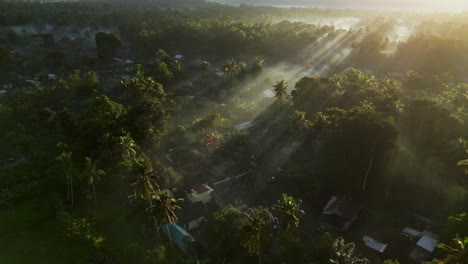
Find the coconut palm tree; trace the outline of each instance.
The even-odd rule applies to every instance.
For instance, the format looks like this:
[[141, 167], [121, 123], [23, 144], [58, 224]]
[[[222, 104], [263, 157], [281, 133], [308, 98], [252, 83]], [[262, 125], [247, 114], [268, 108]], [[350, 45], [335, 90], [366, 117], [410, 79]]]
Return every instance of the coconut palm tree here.
[[147, 199], [150, 205], [152, 205], [152, 201], [151, 196], [156, 193], [160, 186], [156, 182], [156, 175], [153, 167], [151, 163], [148, 158], [144, 155], [140, 155], [139, 157], [135, 159], [134, 163], [132, 166], [132, 170], [136, 177], [136, 178], [131, 184], [134, 189], [134, 194], [135, 198]]
[[314, 124], [310, 121], [306, 119], [306, 113], [301, 111], [295, 111], [290, 117], [292, 127], [295, 134], [302, 138], [313, 125]]
[[122, 161], [121, 162], [122, 165], [129, 167], [135, 164], [136, 155], [139, 148], [131, 136], [130, 133], [125, 133], [125, 135], [119, 137], [118, 140], [118, 145], [120, 152]]
[[252, 69], [253, 73], [257, 75], [261, 74], [263, 71], [263, 69], [265, 61], [262, 59], [258, 57], [255, 60], [254, 65], [253, 63]]
[[104, 171], [96, 168], [96, 165], [97, 161], [93, 162], [91, 158], [86, 156], [85, 161], [85, 167], [82, 174], [87, 181], [88, 184], [92, 187], [93, 193], [93, 200], [96, 200], [96, 195], [95, 184], [100, 182], [105, 173]]
[[248, 252], [248, 254], [253, 255], [257, 255], [259, 264], [262, 264], [261, 257], [261, 251], [262, 243], [265, 239], [271, 232], [271, 227], [272, 215], [268, 208], [259, 207], [257, 208], [251, 208], [242, 214], [246, 221], [242, 228], [245, 233], [245, 237], [241, 244]]
[[242, 68], [241, 64], [234, 59], [229, 59], [225, 65], [223, 65], [223, 72], [230, 75], [232, 80], [232, 88], [234, 88], [234, 75], [236, 75], [240, 73], [242, 69]]
[[277, 201], [277, 203], [272, 206], [272, 210], [277, 211], [280, 216], [281, 222], [287, 224], [287, 231], [292, 232], [295, 228], [299, 227], [301, 217], [305, 215], [305, 212], [299, 208], [302, 200], [294, 198], [295, 197], [282, 193], [282, 199]]
[[70, 202], [71, 208], [75, 207], [74, 206], [74, 201], [73, 180], [72, 170], [73, 164], [71, 159], [72, 153], [72, 152], [68, 150], [68, 146], [66, 144], [60, 143], [57, 145], [61, 150], [61, 154], [60, 152], [59, 156], [55, 159], [60, 162], [62, 166], [63, 172], [66, 178], [67, 186], [67, 197]]
[[455, 248], [445, 244], [440, 244], [437, 246], [448, 253], [447, 257], [443, 260], [442, 259], [442, 263], [447, 264], [453, 264], [468, 263], [468, 237], [460, 238], [462, 237], [458, 237], [454, 239], [453, 240], [455, 244]]
[[287, 91], [288, 83], [284, 80], [279, 80], [281, 81], [277, 81], [275, 85], [273, 85], [274, 90], [275, 94], [275, 97], [278, 99], [285, 99], [287, 96]]
[[182, 198], [177, 199], [173, 197], [171, 192], [165, 191], [159, 191], [152, 196], [152, 201], [151, 205], [147, 210], [151, 212], [153, 216], [157, 221], [158, 229], [164, 225], [166, 225], [167, 231], [171, 245], [172, 245], [172, 240], [169, 228], [169, 224], [176, 222], [178, 218], [175, 211], [181, 208], [179, 204], [184, 202]]

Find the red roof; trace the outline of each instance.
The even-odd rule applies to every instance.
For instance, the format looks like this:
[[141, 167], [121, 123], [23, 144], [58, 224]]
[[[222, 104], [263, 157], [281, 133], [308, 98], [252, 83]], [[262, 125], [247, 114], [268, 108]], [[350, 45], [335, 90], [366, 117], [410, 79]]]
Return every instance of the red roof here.
[[200, 194], [206, 192], [210, 190], [205, 186], [201, 184], [199, 184], [194, 186], [193, 187], [193, 188], [196, 192]]

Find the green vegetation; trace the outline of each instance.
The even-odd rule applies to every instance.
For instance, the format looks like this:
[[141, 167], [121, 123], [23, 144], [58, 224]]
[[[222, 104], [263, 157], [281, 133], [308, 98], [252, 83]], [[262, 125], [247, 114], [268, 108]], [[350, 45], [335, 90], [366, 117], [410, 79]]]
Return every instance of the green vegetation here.
[[[371, 263], [407, 263], [416, 242], [402, 236], [405, 226], [440, 234], [438, 247], [423, 259], [429, 263], [467, 263], [468, 237], [467, 176], [468, 168], [468, 61], [464, 55], [468, 40], [464, 27], [468, 22], [466, 14], [424, 14], [399, 12], [335, 10], [241, 6], [236, 7], [198, 3], [187, 8], [184, 1], [156, 5], [150, 1], [82, 2], [56, 2], [52, 3], [0, 1], [0, 245], [0, 262], [11, 263]], [[331, 196], [350, 205], [345, 214], [353, 214], [350, 228], [332, 228], [336, 221], [322, 212]], [[362, 237], [369, 235], [389, 245], [383, 254], [366, 247]], [[407, 35], [400, 37], [401, 26], [408, 29]], [[184, 236], [178, 226], [190, 233]]]

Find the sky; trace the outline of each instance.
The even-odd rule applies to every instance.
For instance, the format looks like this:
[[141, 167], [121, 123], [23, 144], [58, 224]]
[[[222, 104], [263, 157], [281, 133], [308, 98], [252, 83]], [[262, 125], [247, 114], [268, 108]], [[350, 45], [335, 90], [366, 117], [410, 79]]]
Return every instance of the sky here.
[[441, 10], [448, 11], [446, 10], [455, 11], [468, 10], [468, 0], [210, 0], [212, 1], [221, 2], [227, 4], [244, 4], [267, 5], [295, 6], [300, 5], [307, 5], [325, 7], [361, 8], [381, 8], [404, 9], [411, 9], [432, 10], [434, 11]]

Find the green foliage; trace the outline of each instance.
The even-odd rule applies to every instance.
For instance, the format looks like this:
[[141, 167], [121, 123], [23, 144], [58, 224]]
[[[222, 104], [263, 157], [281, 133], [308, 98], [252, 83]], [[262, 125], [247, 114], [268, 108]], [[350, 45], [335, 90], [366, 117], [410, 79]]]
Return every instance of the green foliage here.
[[10, 206], [12, 204], [10, 204], [14, 197], [14, 193], [13, 193], [8, 189], [4, 188], [0, 190], [0, 209], [4, 209]]
[[257, 57], [254, 62], [252, 66], [252, 71], [254, 75], [258, 75], [262, 73], [265, 62], [263, 59]]
[[445, 224], [444, 229], [444, 235], [446, 239], [451, 238], [455, 236], [463, 237], [468, 236], [468, 214], [466, 213], [460, 213], [460, 214], [452, 216], [450, 216]]
[[223, 69], [224, 73], [231, 75], [232, 77], [236, 75], [241, 74], [245, 69], [245, 62], [239, 61], [234, 60], [236, 59], [230, 59], [222, 66], [222, 71]]
[[131, 185], [134, 189], [134, 197], [142, 199], [147, 199], [151, 204], [151, 198], [156, 192], [159, 187], [155, 180], [156, 176], [155, 171], [151, 162], [147, 156], [142, 154], [130, 163], [130, 168], [134, 175], [135, 179]]
[[439, 248], [443, 250], [447, 253], [447, 257], [443, 260], [442, 259], [442, 263], [447, 264], [453, 264], [464, 263], [468, 262], [468, 237], [460, 238], [462, 237], [458, 237], [453, 239], [453, 244], [456, 246], [450, 246], [446, 244], [439, 244], [438, 247]]
[[165, 263], [168, 261], [167, 256], [167, 250], [165, 246], [161, 244], [157, 245], [152, 249], [150, 250], [147, 250], [145, 264], [156, 264]]
[[178, 218], [175, 210], [181, 209], [180, 205], [184, 200], [180, 198], [178, 199], [174, 198], [171, 193], [164, 191], [155, 192], [151, 199], [151, 206], [146, 209], [158, 220], [158, 228], [166, 224], [172, 223], [176, 222]]
[[61, 211], [63, 212], [59, 212], [57, 216], [59, 220], [64, 226], [67, 237], [84, 243], [93, 249], [99, 250], [103, 245], [105, 240], [103, 236], [96, 233], [94, 229], [94, 222], [90, 221], [86, 218], [76, 219], [72, 217], [69, 213]]
[[416, 147], [426, 154], [434, 154], [440, 151], [443, 146], [447, 144], [460, 133], [461, 126], [460, 122], [451, 116], [450, 112], [442, 107], [432, 100], [428, 99], [416, 99], [409, 102], [403, 114], [403, 119], [402, 121], [405, 127], [405, 131], [412, 143]]
[[4, 47], [1, 47], [0, 45], [0, 73], [9, 72], [14, 70], [15, 68], [15, 62], [13, 58], [10, 53], [10, 50]]
[[384, 264], [400, 264], [400, 262], [396, 260], [386, 260], [385, 259]]
[[95, 34], [95, 41], [98, 54], [98, 58], [103, 61], [108, 61], [114, 57], [115, 57], [116, 53], [116, 49], [121, 46], [121, 42], [119, 38], [117, 38], [114, 34], [110, 33], [99, 32]]
[[183, 64], [178, 60], [171, 57], [165, 50], [159, 49], [155, 56], [156, 58], [155, 60], [149, 63], [150, 71], [151, 74], [154, 78], [157, 81], [164, 84], [167, 84], [175, 78], [175, 76], [179, 75], [184, 72]]
[[343, 238], [338, 238], [333, 242], [333, 247], [334, 251], [329, 261], [330, 263], [339, 264], [370, 264], [370, 261], [364, 258], [360, 258], [356, 256], [355, 255], [355, 245], [352, 243], [346, 243]]
[[458, 166], [462, 166], [464, 169], [464, 170], [465, 175], [468, 175], [468, 159], [466, 160], [462, 160], [457, 163]]
[[241, 243], [242, 247], [244, 247], [250, 255], [257, 255], [260, 263], [262, 247], [271, 233], [271, 224], [272, 214], [267, 208], [259, 207], [257, 208], [251, 208], [243, 213], [244, 219], [244, 223], [242, 227], [244, 234], [244, 238]]
[[302, 204], [302, 200], [295, 198], [289, 195], [282, 193], [282, 199], [278, 200], [276, 204], [272, 205], [272, 210], [276, 212], [280, 215], [280, 222], [285, 226], [287, 231], [292, 232], [299, 227], [301, 217], [306, 213], [298, 207]]
[[63, 67], [65, 62], [65, 55], [63, 52], [59, 51], [52, 51], [48, 53], [47, 53], [46, 57], [47, 65], [48, 65], [53, 69], [59, 69]]
[[210, 70], [210, 63], [207, 61], [203, 61], [200, 65], [200, 69], [204, 72], [206, 72]]
[[94, 100], [84, 117], [81, 123], [81, 127], [83, 135], [87, 136], [98, 137], [106, 133], [114, 130], [121, 126], [127, 113], [127, 111], [124, 106], [112, 100], [106, 96], [97, 96]]
[[143, 71], [142, 66], [138, 64], [135, 68], [134, 76], [131, 80], [127, 81], [123, 80], [121, 83], [123, 88], [125, 92], [126, 99], [129, 100], [132, 105], [138, 104], [139, 100], [142, 100], [146, 98], [157, 98], [163, 101], [166, 96], [163, 88], [161, 84], [157, 82], [151, 77], [145, 76], [145, 72]]
[[277, 81], [275, 85], [273, 85], [274, 93], [275, 91], [275, 96], [276, 98], [281, 100], [282, 99], [286, 99], [288, 95], [287, 92], [288, 83], [283, 80], [279, 80], [281, 81]]

